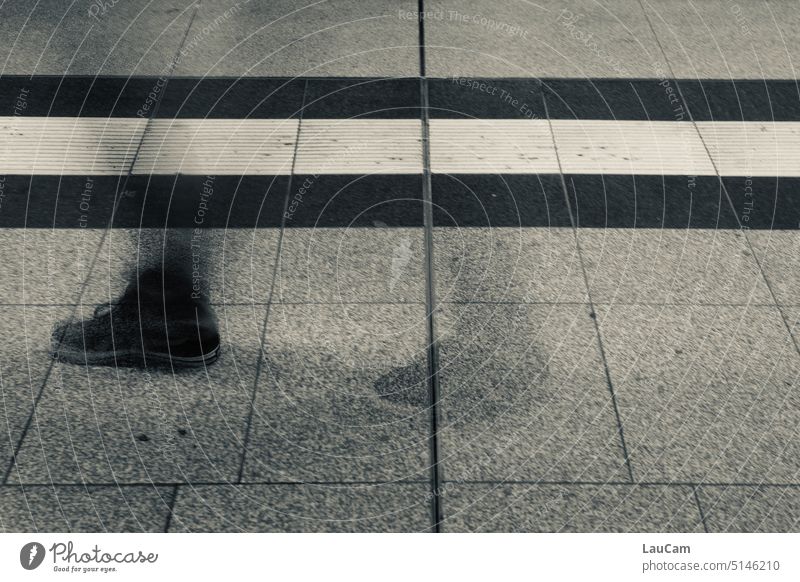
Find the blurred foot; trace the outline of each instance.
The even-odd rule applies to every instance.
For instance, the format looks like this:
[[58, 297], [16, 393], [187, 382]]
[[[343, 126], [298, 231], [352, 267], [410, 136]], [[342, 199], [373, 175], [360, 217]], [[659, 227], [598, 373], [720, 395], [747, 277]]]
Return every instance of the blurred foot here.
[[209, 304], [203, 300], [191, 299], [191, 291], [182, 279], [161, 281], [159, 272], [142, 273], [138, 282], [132, 282], [118, 302], [98, 306], [91, 318], [80, 321], [67, 321], [57, 324], [52, 333], [52, 356], [60, 362], [91, 365], [193, 367], [208, 366], [219, 358], [220, 340], [215, 316]]

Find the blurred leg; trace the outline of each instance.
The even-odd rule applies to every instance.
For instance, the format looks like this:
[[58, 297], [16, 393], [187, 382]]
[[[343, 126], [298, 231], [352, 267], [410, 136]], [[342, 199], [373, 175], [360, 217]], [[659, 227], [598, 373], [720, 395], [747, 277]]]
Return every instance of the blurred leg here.
[[128, 268], [128, 286], [114, 304], [97, 308], [92, 318], [82, 321], [63, 323], [56, 327], [53, 336], [53, 356], [62, 361], [100, 365], [167, 365], [171, 367], [203, 366], [214, 362], [218, 356], [220, 343], [215, 316], [209, 301], [209, 282], [214, 238], [210, 230], [182, 228], [142, 229], [134, 235], [134, 252]]

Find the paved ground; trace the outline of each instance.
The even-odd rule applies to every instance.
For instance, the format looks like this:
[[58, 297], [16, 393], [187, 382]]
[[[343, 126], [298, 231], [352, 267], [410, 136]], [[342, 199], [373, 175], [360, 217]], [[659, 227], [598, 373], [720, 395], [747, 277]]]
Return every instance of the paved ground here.
[[[796, 531], [800, 520], [799, 276], [797, 128], [800, 6], [794, 1], [612, 1], [426, 2], [422, 37], [413, 1], [268, 2], [76, 2], [69, 11], [56, 0], [0, 6], [0, 59], [4, 149], [0, 200], [0, 385], [2, 396], [0, 530], [148, 531]], [[176, 373], [57, 365], [47, 355], [52, 323], [81, 315], [119, 295], [138, 240], [164, 226], [189, 227], [208, 173], [217, 203], [203, 226], [218, 251], [204, 266], [222, 327], [224, 356], [209, 370]]]

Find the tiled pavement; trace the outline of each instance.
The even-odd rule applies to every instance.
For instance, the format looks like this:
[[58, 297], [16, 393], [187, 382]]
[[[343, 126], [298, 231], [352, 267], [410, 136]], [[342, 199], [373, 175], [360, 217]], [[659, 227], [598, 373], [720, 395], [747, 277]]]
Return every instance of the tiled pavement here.
[[[711, 176], [636, 176], [636, 203], [630, 205], [631, 176], [598, 174], [573, 169], [580, 151], [559, 148], [557, 125], [547, 118], [600, 119], [602, 114], [559, 113], [559, 99], [548, 98], [542, 139], [532, 144], [551, 169], [540, 174], [461, 174], [455, 155], [448, 170], [433, 175], [432, 214], [425, 221], [424, 180], [408, 169], [423, 161], [414, 157], [389, 161], [403, 169], [396, 177], [305, 141], [302, 120], [299, 145], [262, 177], [236, 187], [242, 208], [204, 232], [219, 244], [208, 270], [223, 333], [224, 355], [216, 366], [202, 371], [165, 373], [58, 365], [47, 357], [50, 325], [115, 297], [126, 281], [122, 275], [135, 248], [137, 222], [80, 228], [77, 222], [2, 229], [0, 387], [3, 389], [1, 530], [109, 531], [796, 531], [800, 517], [796, 207], [771, 198], [798, 194], [793, 182], [755, 184], [771, 222], [744, 232], [736, 173], [721, 171], [713, 149], [691, 152], [693, 168], [711, 168]], [[680, 2], [540, 2], [525, 9], [480, 1], [425, 3], [445, 13], [425, 21], [426, 67], [429, 76], [658, 78], [653, 62], [680, 78], [792, 78], [798, 49], [788, 27], [798, 10], [781, 1], [746, 11], [746, 24], [766, 34], [753, 34], [751, 50], [763, 60], [740, 57], [735, 30], [742, 26], [724, 1], [704, 3], [701, 20]], [[51, 48], [25, 34], [6, 61], [5, 74], [161, 74], [177, 54], [172, 75], [414, 77], [419, 71], [417, 3], [341, 3], [348, 9], [335, 11], [328, 2], [287, 17], [283, 27], [272, 21], [296, 8], [294, 3], [252, 4], [226, 17], [222, 2], [168, 3], [146, 13], [145, 30], [158, 30], [144, 50], [135, 30], [117, 31], [132, 8], [121, 2], [92, 24], [82, 14], [64, 20]], [[306, 117], [313, 137], [324, 120], [376, 112], [312, 82], [278, 101], [292, 104], [280, 117]], [[431, 104], [476, 114], [486, 103], [467, 91], [429, 84]], [[562, 9], [585, 15], [576, 22], [609, 50], [609, 59], [578, 42], [558, 19]], [[479, 20], [456, 20], [447, 10], [517, 24], [528, 37], [511, 39]], [[391, 117], [420, 116], [400, 84], [381, 92], [396, 100]], [[312, 177], [308, 194], [290, 220], [279, 220], [300, 187]], [[112, 35], [125, 41], [78, 49], [78, 31], [95, 41]], [[159, 116], [181, 116], [168, 85]], [[714, 22], [715, 48], [691, 28]], [[26, 10], [0, 22], [18, 32]], [[689, 124], [692, 139], [703, 144], [703, 126]], [[230, 176], [217, 176], [220, 193], [230, 190]], [[32, 19], [39, 36], [55, 26]], [[144, 130], [144, 139], [159, 140], [155, 125]], [[715, 172], [732, 175], [724, 191]], [[626, 102], [622, 93], [606, 105], [612, 109]], [[692, 190], [688, 206], [674, 193]], [[318, 165], [348, 169], [346, 177]]]

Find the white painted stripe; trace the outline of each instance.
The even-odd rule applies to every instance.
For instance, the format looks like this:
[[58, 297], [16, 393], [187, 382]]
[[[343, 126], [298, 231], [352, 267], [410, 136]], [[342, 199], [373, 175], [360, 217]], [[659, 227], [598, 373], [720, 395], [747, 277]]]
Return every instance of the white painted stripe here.
[[412, 119], [403, 120], [361, 119], [331, 120], [315, 120], [302, 120], [295, 171], [299, 174], [366, 174], [371, 173], [390, 174], [395, 173], [416, 174], [422, 172], [422, 152], [421, 121]]
[[547, 120], [482, 120], [434, 119], [430, 122], [431, 146], [431, 170], [435, 173], [461, 174], [484, 173], [558, 173], [558, 164]]
[[[421, 173], [423, 168], [420, 120], [380, 119], [303, 120], [298, 130], [298, 120], [159, 119], [150, 122], [137, 118], [82, 118], [0, 117], [0, 174], [116, 174], [128, 172], [136, 157], [135, 174], [172, 174], [289, 175], [296, 151], [295, 172], [305, 174]], [[433, 120], [431, 124], [431, 168], [437, 173], [558, 173], [555, 142], [563, 172], [589, 174], [715, 175], [715, 164], [723, 176], [800, 176], [800, 122], [698, 122], [669, 122], [586, 120]], [[135, 152], [144, 135], [138, 158]]]
[[134, 168], [133, 174], [155, 174], [270, 175], [289, 175], [297, 137], [297, 120], [263, 119], [237, 120], [214, 119], [159, 119], [151, 121]]
[[0, 117], [0, 174], [15, 174], [38, 175], [42, 174], [71, 175], [77, 174], [114, 175], [127, 173], [133, 160], [147, 121], [137, 118], [20, 117], [12, 117]]
[[792, 122], [698, 122], [697, 126], [716, 166], [722, 175], [757, 176], [800, 176], [800, 123]]
[[715, 175], [715, 171], [698, 133], [691, 122], [666, 122], [595, 120], [552, 120], [552, 129], [564, 173], [606, 174], [673, 175]]

